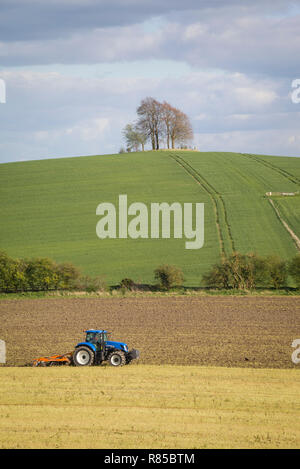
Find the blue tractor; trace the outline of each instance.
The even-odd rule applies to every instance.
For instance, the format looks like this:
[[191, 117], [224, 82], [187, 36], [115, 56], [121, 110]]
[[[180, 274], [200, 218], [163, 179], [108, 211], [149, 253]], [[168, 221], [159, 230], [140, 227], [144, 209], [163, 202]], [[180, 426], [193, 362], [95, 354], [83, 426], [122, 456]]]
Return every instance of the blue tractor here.
[[90, 330], [86, 330], [86, 340], [77, 344], [73, 353], [72, 359], [74, 366], [82, 366], [99, 365], [106, 360], [111, 366], [122, 366], [128, 364], [133, 360], [139, 358], [139, 351], [134, 349], [129, 352], [127, 344], [121, 342], [109, 341], [108, 338], [108, 332], [104, 330], [96, 330], [92, 329]]

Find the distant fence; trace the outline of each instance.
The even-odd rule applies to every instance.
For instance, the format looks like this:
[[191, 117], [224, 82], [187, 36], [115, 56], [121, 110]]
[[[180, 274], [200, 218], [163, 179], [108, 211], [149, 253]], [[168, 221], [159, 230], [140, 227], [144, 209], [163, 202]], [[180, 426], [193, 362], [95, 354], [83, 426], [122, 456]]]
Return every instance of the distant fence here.
[[299, 192], [266, 192], [266, 195], [269, 196], [294, 196], [299, 195]]

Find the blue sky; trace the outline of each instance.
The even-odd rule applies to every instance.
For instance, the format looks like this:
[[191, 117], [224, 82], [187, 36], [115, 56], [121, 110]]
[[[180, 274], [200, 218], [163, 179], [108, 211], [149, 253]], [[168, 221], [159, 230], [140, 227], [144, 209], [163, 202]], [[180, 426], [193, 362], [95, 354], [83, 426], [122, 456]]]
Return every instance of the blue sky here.
[[0, 162], [95, 154], [116, 153], [123, 146], [122, 129], [136, 119], [136, 109], [142, 99], [147, 96], [166, 101], [188, 113], [194, 129], [194, 145], [202, 151], [233, 151], [292, 156], [300, 156], [300, 139], [299, 132], [300, 104], [294, 104], [291, 99], [291, 82], [300, 76], [299, 62], [300, 40], [300, 2], [286, 0], [236, 1], [206, 0], [166, 1], [162, 3], [155, 0], [47, 0], [2, 0], [0, 4], [0, 79], [5, 80], [7, 95], [5, 104], [0, 104]]

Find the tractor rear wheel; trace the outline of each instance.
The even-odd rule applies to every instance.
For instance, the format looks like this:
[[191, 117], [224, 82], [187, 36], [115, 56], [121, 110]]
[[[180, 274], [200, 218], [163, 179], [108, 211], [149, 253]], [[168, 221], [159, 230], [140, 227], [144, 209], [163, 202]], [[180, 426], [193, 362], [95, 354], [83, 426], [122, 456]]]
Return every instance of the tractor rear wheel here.
[[108, 356], [108, 361], [111, 366], [122, 366], [126, 364], [126, 358], [124, 352], [118, 350], [113, 352]]
[[93, 364], [95, 358], [94, 353], [90, 348], [82, 346], [77, 348], [76, 349], [73, 355], [73, 363], [77, 366], [89, 366]]

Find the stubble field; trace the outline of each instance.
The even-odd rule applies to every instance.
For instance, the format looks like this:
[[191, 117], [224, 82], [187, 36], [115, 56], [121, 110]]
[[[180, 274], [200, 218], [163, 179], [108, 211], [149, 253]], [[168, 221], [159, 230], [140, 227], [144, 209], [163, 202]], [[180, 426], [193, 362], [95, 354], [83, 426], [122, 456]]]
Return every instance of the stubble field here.
[[111, 454], [112, 449], [134, 448], [151, 449], [180, 449], [209, 448], [300, 448], [299, 374], [297, 370], [275, 370], [163, 365], [138, 365], [119, 368], [103, 367], [18, 368], [14, 367], [0, 369], [0, 448], [97, 448], [110, 449], [103, 454]]

